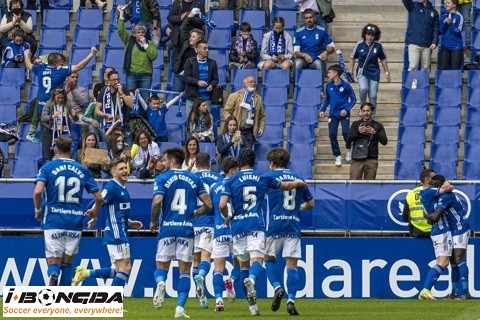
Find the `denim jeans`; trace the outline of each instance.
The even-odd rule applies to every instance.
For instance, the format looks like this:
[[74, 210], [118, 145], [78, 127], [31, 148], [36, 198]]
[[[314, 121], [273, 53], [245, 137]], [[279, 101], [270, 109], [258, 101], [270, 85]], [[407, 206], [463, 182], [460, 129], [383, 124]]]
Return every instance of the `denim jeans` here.
[[319, 59], [315, 60], [311, 63], [309, 64], [302, 58], [295, 58], [295, 70], [306, 69], [311, 69], [322, 70], [322, 61]]
[[184, 92], [185, 88], [185, 79], [183, 75], [173, 73], [173, 78], [172, 91], [179, 92]]
[[378, 81], [371, 80], [367, 78], [368, 77], [362, 75], [360, 78], [358, 78], [359, 89], [360, 103], [364, 103], [367, 102], [367, 94], [369, 98], [369, 101], [375, 108], [377, 104], [377, 94], [379, 85]]
[[341, 124], [342, 130], [342, 135], [344, 139], [345, 140], [349, 130], [350, 120], [349, 122], [349, 117], [341, 118], [339, 119], [334, 117], [330, 117], [328, 121], [328, 127], [329, 137], [331, 144], [332, 152], [335, 157], [340, 156], [341, 156], [341, 152], [339, 147], [339, 143], [337, 137], [339, 124]]
[[[133, 92], [138, 88], [151, 89], [152, 81], [152, 74], [144, 73], [140, 73], [128, 72], [126, 76], [126, 83], [127, 89], [129, 92]], [[147, 101], [151, 93], [147, 92], [141, 92], [141, 95], [144, 100]]]
[[463, 26], [465, 33], [465, 44], [466, 48], [470, 49], [471, 43], [471, 30], [472, 10], [472, 3], [466, 3], [464, 4], [459, 4], [458, 7], [458, 12], [463, 16], [464, 20]]

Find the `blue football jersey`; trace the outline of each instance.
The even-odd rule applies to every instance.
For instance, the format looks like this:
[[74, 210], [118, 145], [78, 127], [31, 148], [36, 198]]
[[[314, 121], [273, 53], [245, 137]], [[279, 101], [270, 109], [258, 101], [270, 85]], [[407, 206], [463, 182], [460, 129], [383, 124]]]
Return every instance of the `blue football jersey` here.
[[[428, 214], [433, 214], [437, 206], [436, 202], [438, 198], [438, 188], [426, 188], [420, 191], [420, 200], [424, 208], [424, 211]], [[433, 235], [437, 235], [445, 233], [451, 231], [445, 214], [442, 214], [439, 219], [432, 227], [430, 234]]]
[[[277, 237], [285, 237], [292, 236], [299, 237], [301, 233], [300, 218], [300, 205], [313, 199], [312, 195], [307, 187], [299, 187], [289, 191], [268, 189], [266, 200], [266, 236]], [[279, 169], [265, 174], [265, 176], [270, 176], [282, 182], [285, 181], [293, 181], [296, 179], [302, 179], [299, 175], [287, 169]]]
[[100, 191], [96, 182], [88, 169], [79, 163], [72, 159], [56, 159], [43, 165], [34, 181], [41, 181], [45, 183], [45, 205], [42, 226], [44, 230], [50, 229], [83, 230], [84, 211], [82, 206], [83, 194], [84, 189], [90, 193], [94, 193]]
[[452, 235], [459, 235], [464, 233], [470, 229], [469, 224], [465, 217], [466, 213], [463, 206], [456, 196], [453, 192], [449, 192], [440, 195], [437, 202], [437, 209], [441, 209], [445, 210], [444, 216], [445, 215], [448, 221]]
[[194, 238], [193, 228], [194, 212], [197, 207], [197, 198], [206, 192], [203, 184], [197, 176], [190, 172], [178, 169], [171, 169], [156, 177], [154, 184], [154, 188], [153, 195], [163, 195], [159, 232], [158, 238], [173, 237], [177, 237]]
[[[194, 174], [199, 177], [204, 186], [207, 193], [210, 193], [210, 187], [215, 183], [223, 179], [221, 175], [217, 173], [213, 172], [209, 170], [200, 170], [194, 173]], [[214, 212], [215, 211], [211, 210], [194, 220], [194, 227], [213, 227], [214, 223]], [[197, 208], [201, 207], [203, 204], [198, 198], [197, 203]]]
[[119, 244], [128, 243], [127, 233], [128, 227], [128, 221], [130, 214], [130, 210], [131, 206], [129, 193], [125, 186], [123, 186], [114, 180], [112, 178], [104, 187], [102, 194], [103, 201], [106, 208], [107, 215], [106, 220], [106, 226], [104, 230], [104, 244]]
[[[214, 238], [215, 238], [232, 234], [229, 226], [225, 225], [225, 220], [220, 210], [219, 205], [222, 194], [224, 190], [224, 186], [226, 179], [215, 183], [211, 186], [210, 190], [210, 194], [213, 205], [214, 217]], [[229, 202], [229, 210], [231, 210], [231, 205]]]
[[261, 211], [263, 201], [268, 188], [279, 189], [281, 182], [269, 176], [264, 176], [250, 169], [239, 171], [225, 182], [225, 189], [222, 194], [229, 196], [233, 209], [233, 214], [231, 224], [232, 234], [236, 235], [247, 232], [256, 231], [265, 231], [265, 227], [263, 215]]
[[37, 77], [38, 81], [38, 89], [37, 98], [39, 103], [45, 103], [51, 98], [51, 94], [54, 89], [63, 87], [66, 78], [71, 72], [71, 66], [69, 65], [56, 68], [45, 64], [40, 65], [34, 65], [32, 71]]

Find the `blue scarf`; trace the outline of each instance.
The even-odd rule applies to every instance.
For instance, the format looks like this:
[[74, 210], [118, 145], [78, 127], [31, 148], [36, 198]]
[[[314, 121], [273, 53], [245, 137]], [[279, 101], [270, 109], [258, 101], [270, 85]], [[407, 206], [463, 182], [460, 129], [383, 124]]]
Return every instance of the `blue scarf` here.
[[272, 31], [270, 36], [269, 43], [269, 55], [274, 56], [272, 55], [285, 54], [285, 39], [283, 33], [277, 34], [276, 32]]
[[211, 29], [216, 29], [217, 27], [215, 23], [207, 17], [205, 15], [201, 14], [200, 13], [200, 17], [202, 21], [203, 21], [207, 28], [208, 29], [213, 30]]
[[132, 19], [134, 24], [138, 23], [141, 19], [141, 0], [132, 0]]
[[[229, 156], [233, 157], [237, 157], [239, 154], [240, 148], [240, 144], [239, 142], [235, 148], [234, 147], [234, 143], [229, 149]], [[224, 136], [224, 139], [227, 144], [231, 142], [232, 140], [232, 136], [231, 138], [230, 134], [226, 133]]]

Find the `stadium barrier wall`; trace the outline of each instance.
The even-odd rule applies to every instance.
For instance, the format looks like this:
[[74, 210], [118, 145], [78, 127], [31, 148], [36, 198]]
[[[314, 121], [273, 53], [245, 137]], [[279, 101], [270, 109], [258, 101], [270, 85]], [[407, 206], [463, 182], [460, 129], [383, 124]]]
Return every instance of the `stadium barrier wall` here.
[[[403, 210], [406, 193], [417, 185], [415, 181], [378, 181], [374, 182], [340, 181], [312, 181], [309, 186], [316, 202], [314, 210], [303, 211], [301, 215], [302, 230], [309, 232], [360, 230], [384, 232], [408, 232], [407, 223], [403, 222], [401, 215]], [[33, 179], [1, 179], [0, 184], [0, 230], [25, 229], [40, 229], [40, 223], [34, 219], [34, 211], [32, 197], [34, 186]], [[151, 181], [147, 182], [143, 180], [133, 180], [128, 182], [127, 187], [132, 199], [131, 210], [131, 217], [141, 221], [148, 229], [153, 188]], [[454, 181], [456, 193], [466, 209], [471, 229], [475, 231], [480, 231], [480, 181]], [[102, 228], [105, 223], [105, 219], [100, 218], [97, 227]], [[88, 195], [85, 200], [85, 208], [92, 197]], [[104, 183], [100, 181], [100, 188]]]
[[[397, 237], [355, 238], [303, 238], [302, 243], [302, 258], [299, 262], [298, 298], [386, 298], [403, 299], [416, 298], [421, 289], [430, 266], [436, 264], [430, 239], [401, 238]], [[16, 236], [2, 236], [0, 240], [0, 291], [5, 286], [42, 286], [48, 283], [46, 259], [44, 257], [43, 236], [20, 237]], [[153, 297], [155, 285], [154, 278], [156, 238], [146, 238], [132, 237], [131, 241], [132, 271], [130, 278], [125, 288], [125, 295], [129, 297]], [[110, 267], [108, 255], [101, 238], [85, 238], [81, 240], [80, 250], [74, 262], [75, 266], [80, 264], [90, 268]], [[473, 298], [480, 298], [480, 281], [476, 264], [480, 263], [478, 257], [480, 253], [480, 238], [471, 238], [467, 253], [467, 261], [470, 272], [469, 279], [469, 290]], [[173, 261], [166, 286], [166, 293], [171, 297], [176, 297], [176, 291], [178, 270], [177, 263]], [[434, 288], [433, 293], [437, 298], [445, 296], [451, 291], [448, 274], [444, 272]], [[264, 271], [256, 284], [260, 298], [273, 297], [274, 290], [267, 282]], [[111, 285], [112, 279], [86, 279], [82, 285]], [[211, 271], [206, 278], [206, 288], [210, 297], [213, 292]], [[236, 285], [237, 299], [242, 300], [243, 289]], [[193, 280], [189, 297], [195, 297]], [[232, 266], [229, 262], [226, 269], [231, 270]]]

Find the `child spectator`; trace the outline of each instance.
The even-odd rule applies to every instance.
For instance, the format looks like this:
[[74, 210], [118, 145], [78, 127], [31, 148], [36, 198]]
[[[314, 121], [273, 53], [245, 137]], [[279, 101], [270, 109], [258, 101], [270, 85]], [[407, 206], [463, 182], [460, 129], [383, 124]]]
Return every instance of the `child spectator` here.
[[294, 54], [293, 49], [293, 39], [284, 29], [284, 17], [275, 17], [273, 20], [273, 30], [264, 34], [263, 37], [261, 51], [261, 57], [262, 61], [259, 62], [258, 67], [259, 70], [264, 69], [269, 69], [280, 68], [284, 70], [290, 70], [293, 65], [292, 59]]
[[[326, 95], [322, 106], [320, 109], [319, 116], [323, 118], [325, 115], [325, 111], [329, 105], [330, 107], [328, 129], [332, 152], [335, 157], [335, 166], [341, 166], [342, 162], [341, 154], [337, 137], [339, 123], [341, 123], [342, 129], [342, 135], [345, 140], [349, 131], [349, 125], [350, 111], [356, 103], [356, 96], [350, 84], [340, 78], [343, 71], [341, 67], [337, 64], [330, 66], [327, 70], [327, 74], [329, 81], [326, 86]], [[346, 145], [347, 153], [346, 158], [347, 162], [351, 160], [351, 149], [349, 145]]]
[[187, 137], [194, 136], [199, 142], [213, 142], [214, 138], [213, 131], [213, 118], [208, 108], [207, 102], [198, 98], [194, 103], [193, 107], [188, 117], [187, 133]]
[[257, 45], [256, 41], [251, 34], [251, 25], [247, 22], [242, 22], [240, 26], [240, 35], [236, 37], [232, 44], [229, 55], [230, 65], [229, 64], [230, 69], [252, 69], [256, 68], [256, 62], [258, 54]]
[[152, 95], [148, 100], [148, 106], [147, 104], [140, 94], [139, 95], [137, 89], [136, 94], [142, 108], [147, 112], [147, 119], [154, 130], [156, 137], [154, 140], [156, 142], [168, 142], [168, 136], [166, 126], [165, 114], [173, 104], [174, 104], [183, 96], [183, 92], [167, 103], [162, 105], [163, 102], [158, 95]]
[[10, 41], [4, 49], [2, 56], [2, 68], [25, 68], [24, 54], [25, 50], [30, 49], [29, 43], [25, 42], [25, 33], [21, 30], [15, 30], [12, 35], [13, 39], [14, 40]]

